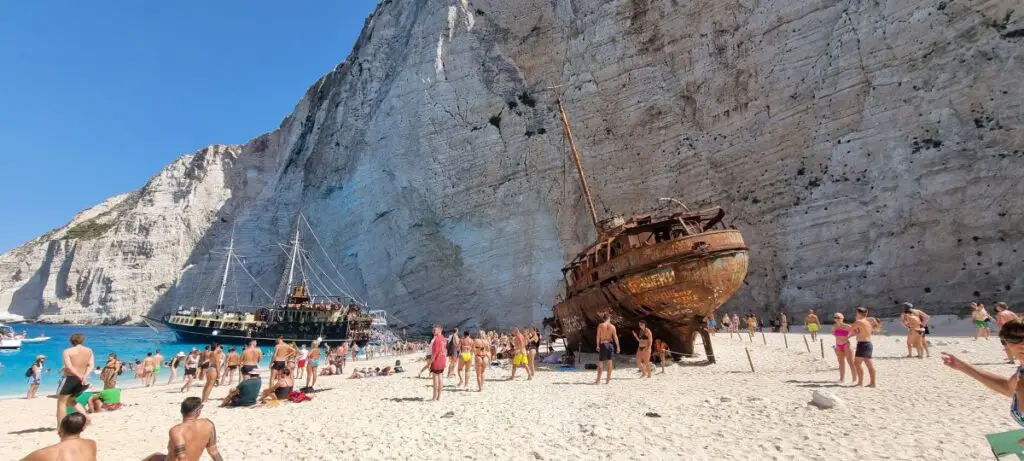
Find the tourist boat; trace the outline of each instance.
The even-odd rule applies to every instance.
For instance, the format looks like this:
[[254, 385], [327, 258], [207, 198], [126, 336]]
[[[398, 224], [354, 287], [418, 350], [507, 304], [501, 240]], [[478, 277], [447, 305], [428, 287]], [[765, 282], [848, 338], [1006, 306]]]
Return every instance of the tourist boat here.
[[[372, 317], [363, 313], [364, 306], [349, 295], [314, 295], [309, 292], [310, 281], [306, 274], [314, 275], [316, 281], [323, 287], [322, 277], [317, 276], [307, 253], [301, 249], [301, 224], [312, 230], [300, 214], [293, 243], [284, 300], [271, 306], [252, 311], [247, 307], [224, 305], [224, 297], [232, 260], [237, 260], [234, 254], [234, 239], [231, 240], [217, 304], [214, 308], [184, 307], [159, 319], [143, 316], [146, 323], [155, 330], [171, 330], [181, 342], [244, 344], [255, 339], [259, 345], [273, 345], [279, 336], [287, 342], [306, 343], [319, 340], [326, 343], [353, 342], [363, 344], [370, 339]], [[297, 267], [301, 269], [298, 279], [296, 272]]]
[[15, 333], [14, 329], [7, 325], [0, 322], [0, 350], [16, 350], [21, 348], [22, 343], [22, 339]]
[[553, 308], [555, 333], [562, 336], [570, 349], [588, 352], [596, 348], [596, 329], [604, 314], [609, 314], [618, 332], [623, 353], [632, 353], [638, 345], [630, 331], [636, 331], [638, 320], [644, 319], [656, 338], [665, 340], [672, 352], [693, 355], [695, 335], [701, 335], [709, 364], [715, 362], [710, 336], [705, 327], [705, 320], [737, 291], [744, 281], [748, 265], [748, 249], [740, 232], [724, 224], [725, 211], [719, 207], [693, 212], [680, 201], [672, 198], [661, 198], [679, 205], [682, 211], [661, 216], [643, 215], [599, 221], [562, 101], [555, 91], [565, 134], [578, 172], [584, 196], [598, 237], [563, 268], [564, 296]]
[[47, 336], [39, 335], [41, 336], [31, 338], [25, 337], [22, 338], [22, 343], [41, 343], [47, 341], [52, 338]]

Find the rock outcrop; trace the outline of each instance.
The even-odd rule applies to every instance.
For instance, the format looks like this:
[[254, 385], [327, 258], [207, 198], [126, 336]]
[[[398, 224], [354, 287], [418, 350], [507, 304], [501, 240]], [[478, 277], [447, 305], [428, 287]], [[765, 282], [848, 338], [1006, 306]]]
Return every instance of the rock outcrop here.
[[[749, 242], [751, 266], [746, 285], [725, 308], [738, 311], [841, 309], [867, 304], [887, 314], [907, 299], [931, 312], [958, 312], [972, 299], [1019, 301], [1024, 255], [1020, 250], [1024, 161], [1024, 13], [1014, 1], [720, 1], [632, 0], [582, 2], [525, 0], [384, 0], [369, 19], [349, 58], [315, 83], [279, 128], [244, 146], [213, 146], [173, 163], [140, 191], [119, 196], [81, 214], [65, 226], [0, 257], [0, 311], [53, 320], [110, 321], [212, 297], [223, 255], [216, 253], [234, 231], [248, 268], [263, 287], [278, 286], [286, 259], [277, 242], [286, 241], [300, 211], [308, 218], [357, 295], [404, 322], [502, 326], [540, 321], [560, 291], [560, 265], [593, 237], [548, 85], [560, 84], [599, 210], [605, 216], [653, 211], [660, 197], [677, 197], [694, 206], [721, 204]], [[241, 278], [231, 290], [239, 303], [260, 304], [267, 297]]]

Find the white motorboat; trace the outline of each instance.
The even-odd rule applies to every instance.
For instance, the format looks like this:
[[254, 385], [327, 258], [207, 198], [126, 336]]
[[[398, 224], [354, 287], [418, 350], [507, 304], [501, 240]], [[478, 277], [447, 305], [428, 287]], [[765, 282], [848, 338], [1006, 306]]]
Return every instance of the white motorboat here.
[[5, 324], [0, 323], [0, 350], [12, 350], [21, 349], [22, 341], [15, 333], [13, 329]]
[[40, 336], [38, 337], [30, 338], [24, 337], [26, 338], [21, 338], [21, 342], [24, 343], [41, 343], [49, 340], [52, 337], [44, 336]]

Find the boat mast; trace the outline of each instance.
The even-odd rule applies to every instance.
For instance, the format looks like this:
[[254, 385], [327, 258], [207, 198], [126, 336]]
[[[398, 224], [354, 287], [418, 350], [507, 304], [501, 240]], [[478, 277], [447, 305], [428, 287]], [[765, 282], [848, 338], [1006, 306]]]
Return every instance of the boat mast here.
[[286, 301], [291, 296], [291, 292], [293, 285], [295, 264], [299, 247], [299, 235], [300, 229], [299, 225], [301, 221], [297, 219], [295, 236], [293, 242], [293, 248], [286, 291]]
[[577, 149], [575, 145], [570, 126], [560, 95], [555, 86], [550, 87], [555, 92], [556, 98], [562, 121], [564, 132], [568, 140], [571, 152], [576, 166], [583, 191], [584, 197], [587, 203], [589, 212], [598, 235], [602, 233], [594, 204]]
[[233, 229], [232, 233], [227, 255], [224, 272], [217, 305], [217, 309], [220, 310], [223, 306], [225, 291], [229, 273], [230, 265], [233, 255], [234, 231]]

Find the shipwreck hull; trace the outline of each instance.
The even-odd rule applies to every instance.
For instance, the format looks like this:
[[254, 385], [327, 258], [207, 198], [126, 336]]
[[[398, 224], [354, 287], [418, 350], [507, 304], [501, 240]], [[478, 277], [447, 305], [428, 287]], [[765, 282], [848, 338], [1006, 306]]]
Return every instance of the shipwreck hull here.
[[[635, 352], [637, 344], [630, 332], [635, 330], [640, 319], [646, 320], [656, 338], [664, 340], [673, 351], [692, 355], [695, 335], [704, 332], [704, 318], [712, 314], [740, 288], [746, 275], [748, 263], [747, 249], [740, 233], [735, 230], [720, 230], [693, 235], [630, 251], [595, 268], [590, 275], [589, 283], [576, 285], [564, 302], [557, 304], [554, 309], [555, 319], [569, 346], [575, 350], [593, 351], [595, 346], [595, 332], [603, 314], [608, 313], [618, 329], [623, 354]], [[705, 345], [710, 356], [710, 343], [705, 339]]]

